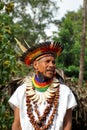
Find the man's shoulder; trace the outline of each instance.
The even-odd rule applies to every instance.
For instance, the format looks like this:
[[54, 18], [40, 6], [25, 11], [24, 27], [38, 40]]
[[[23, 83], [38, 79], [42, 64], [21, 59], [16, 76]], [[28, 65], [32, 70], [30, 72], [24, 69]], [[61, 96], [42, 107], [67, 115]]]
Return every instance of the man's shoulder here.
[[21, 82], [21, 83], [18, 88], [21, 89], [19, 88], [24, 88], [29, 84], [31, 83], [32, 77], [31, 76], [27, 76], [23, 78]]
[[69, 88], [70, 87], [65, 84], [60, 84], [60, 91], [64, 92], [65, 93], [70, 93], [71, 89]]

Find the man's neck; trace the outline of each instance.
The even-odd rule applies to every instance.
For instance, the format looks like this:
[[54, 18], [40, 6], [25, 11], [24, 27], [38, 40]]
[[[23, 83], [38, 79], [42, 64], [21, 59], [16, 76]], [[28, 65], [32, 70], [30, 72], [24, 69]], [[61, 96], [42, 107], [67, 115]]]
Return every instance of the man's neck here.
[[35, 79], [39, 82], [46, 82], [50, 80], [52, 79], [50, 78], [46, 78], [48, 77], [43, 76], [43, 74], [39, 72], [38, 75], [35, 75]]

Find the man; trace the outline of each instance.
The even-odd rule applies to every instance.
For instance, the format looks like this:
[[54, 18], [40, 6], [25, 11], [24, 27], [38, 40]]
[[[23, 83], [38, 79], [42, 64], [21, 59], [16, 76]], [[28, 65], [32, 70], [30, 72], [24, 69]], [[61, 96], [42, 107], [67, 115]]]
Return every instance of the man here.
[[24, 53], [23, 54], [21, 58], [22, 61], [27, 65], [31, 65], [34, 67], [35, 73], [33, 77], [27, 76], [24, 80], [22, 85], [20, 85], [9, 100], [9, 102], [14, 111], [14, 121], [12, 125], [12, 130], [71, 130], [72, 124], [72, 110], [76, 105], [76, 101], [73, 94], [69, 88], [65, 85], [58, 79], [58, 75], [55, 70], [56, 70], [56, 68], [55, 61], [56, 57], [60, 55], [63, 49], [61, 45], [59, 43], [51, 42], [47, 42], [39, 44], [35, 47], [34, 47], [27, 49], [20, 45], [20, 46]]

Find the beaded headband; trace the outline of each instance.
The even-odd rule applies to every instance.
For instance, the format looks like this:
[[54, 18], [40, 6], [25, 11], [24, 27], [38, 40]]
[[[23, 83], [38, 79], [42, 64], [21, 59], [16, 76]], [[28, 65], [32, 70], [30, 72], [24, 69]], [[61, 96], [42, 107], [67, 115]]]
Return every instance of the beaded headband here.
[[34, 60], [36, 59], [40, 59], [44, 56], [46, 56], [46, 54], [50, 54], [54, 56], [59, 56], [61, 53], [63, 49], [62, 45], [60, 43], [56, 42], [43, 42], [36, 45], [32, 47], [27, 49], [28, 48], [26, 48], [22, 45], [21, 44], [16, 38], [15, 39], [17, 43], [20, 47], [23, 52], [23, 53], [21, 57], [21, 61], [22, 61], [27, 65], [31, 65]]

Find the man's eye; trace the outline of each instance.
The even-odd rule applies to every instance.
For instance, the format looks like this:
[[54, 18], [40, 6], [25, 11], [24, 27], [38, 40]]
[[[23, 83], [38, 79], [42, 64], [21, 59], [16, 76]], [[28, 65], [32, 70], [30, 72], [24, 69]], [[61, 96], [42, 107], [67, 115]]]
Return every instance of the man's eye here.
[[51, 62], [54, 64], [55, 64], [55, 61]]
[[48, 60], [44, 62], [48, 63], [51, 61]]
[[[45, 63], [50, 63], [50, 60], [46, 60], [48, 61], [45, 61]], [[52, 61], [52, 64], [55, 64], [55, 61]]]
[[48, 63], [50, 62], [50, 60], [46, 60], [43, 62]]

